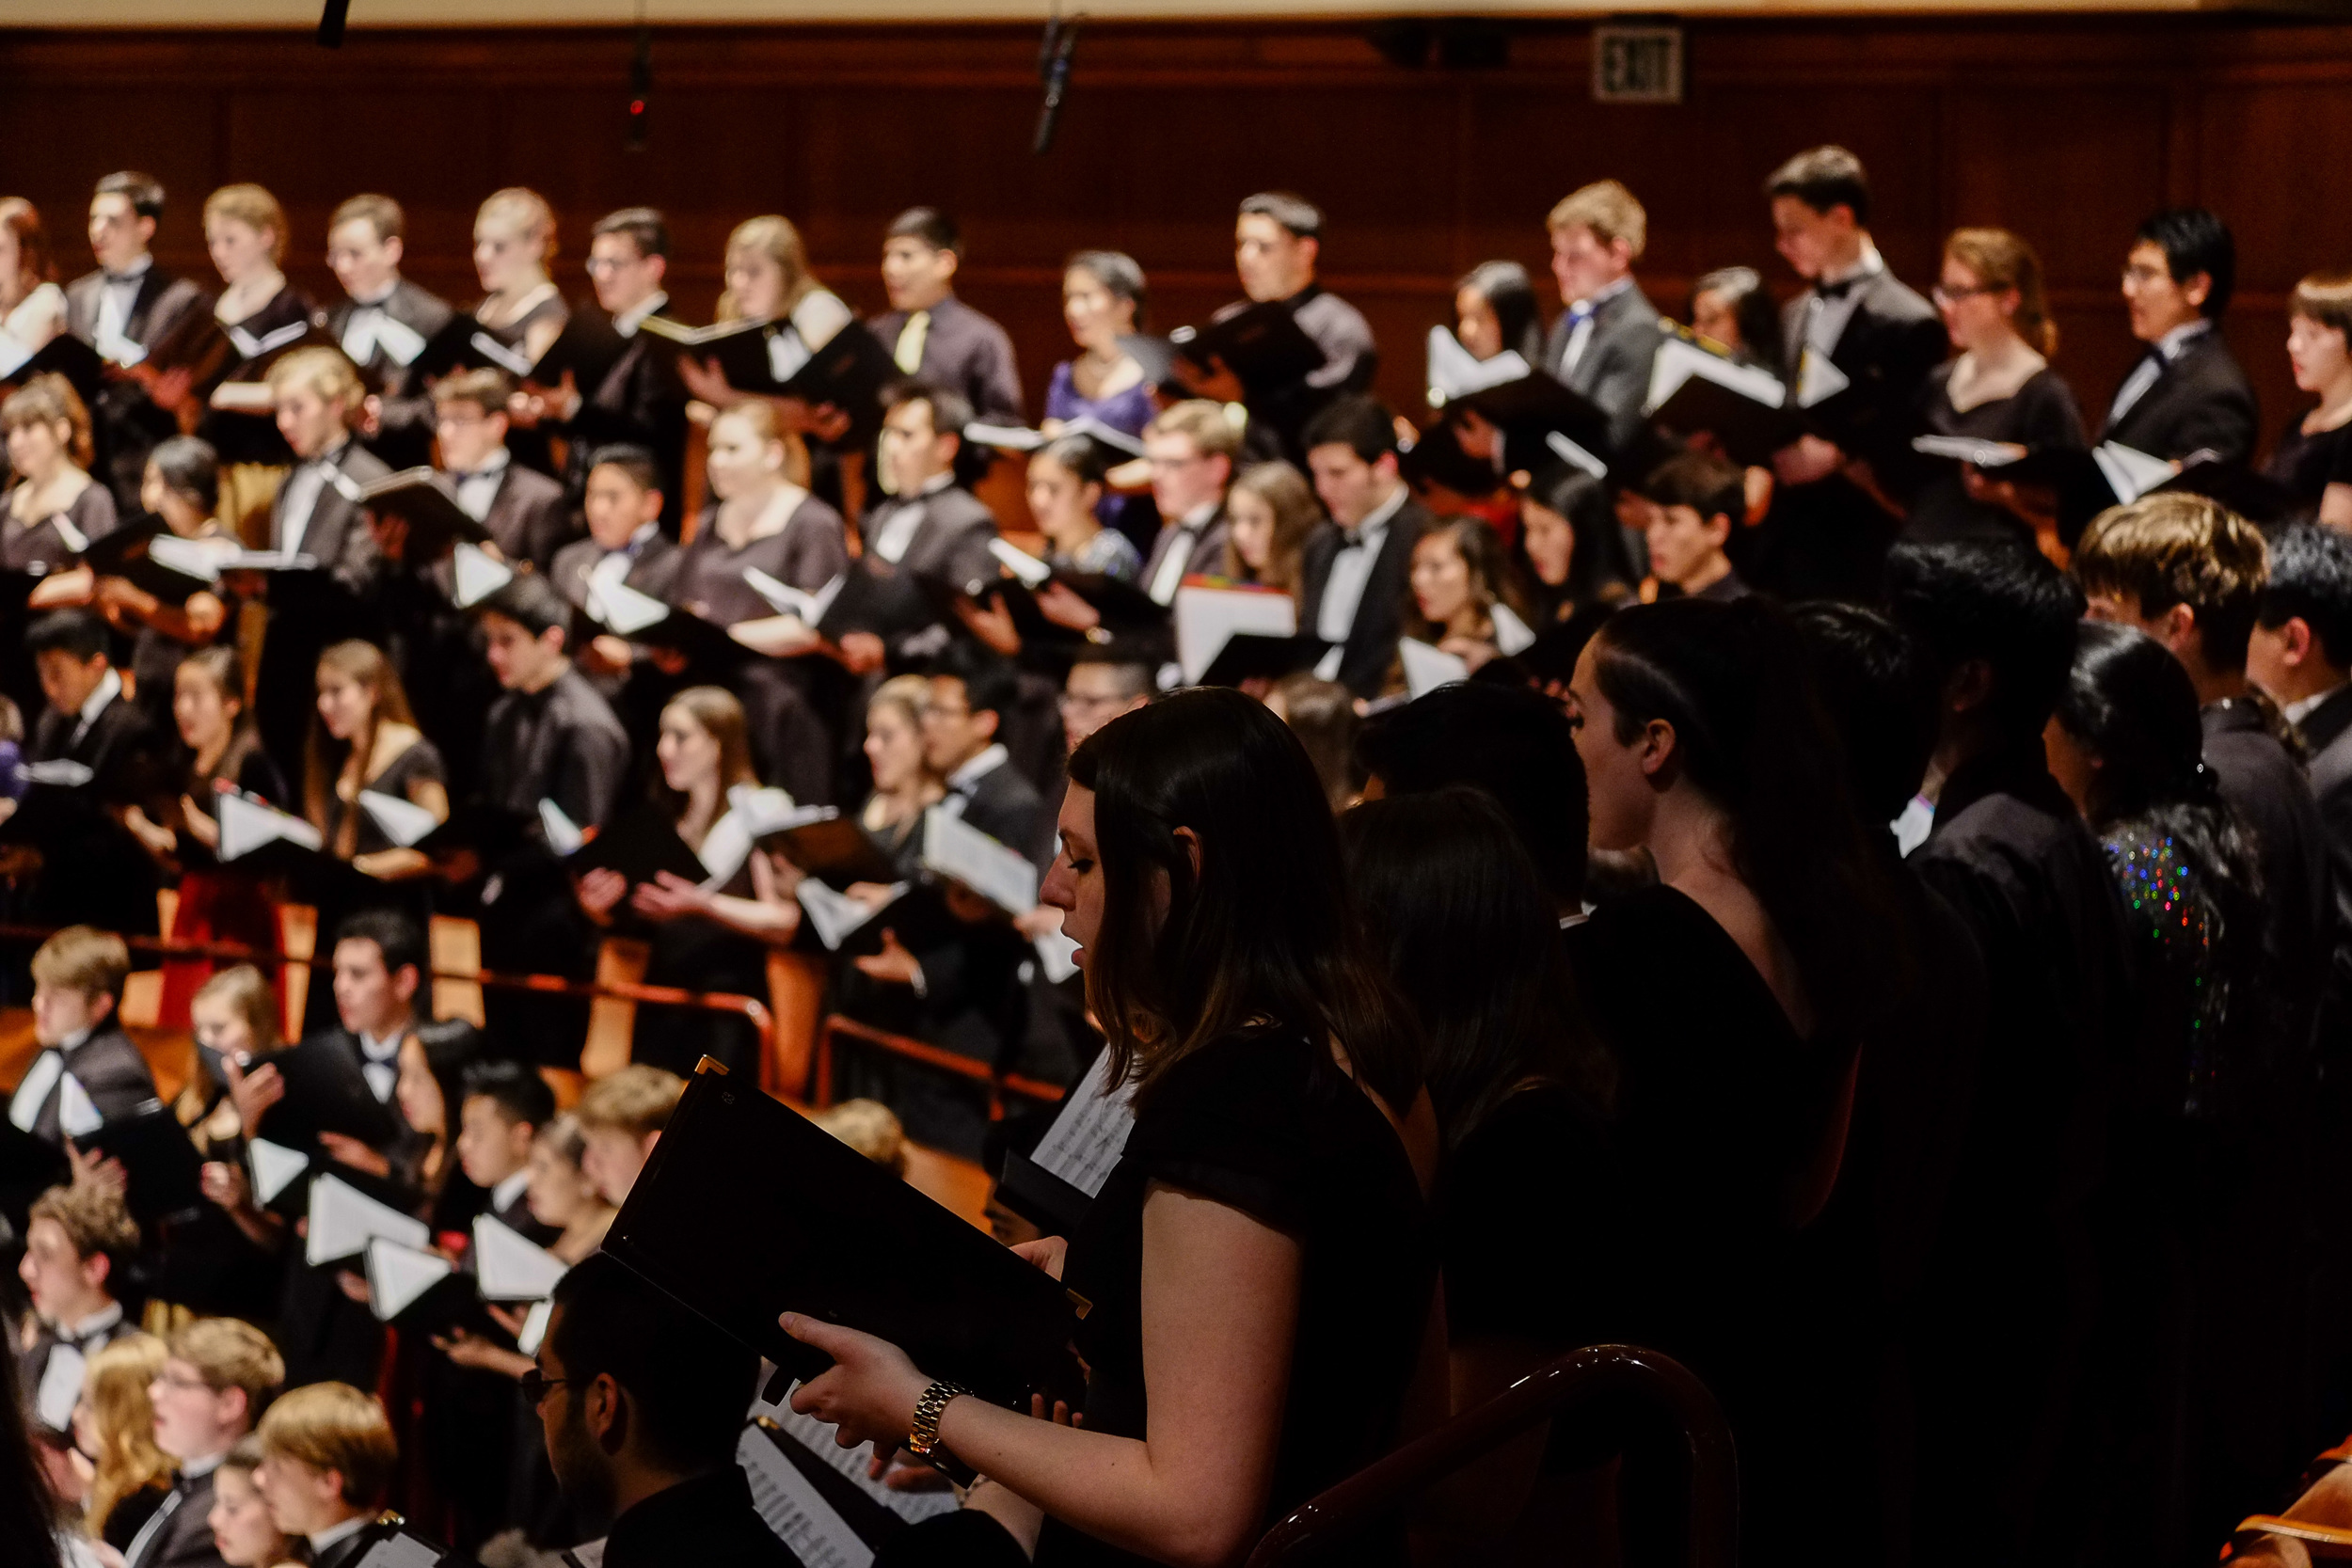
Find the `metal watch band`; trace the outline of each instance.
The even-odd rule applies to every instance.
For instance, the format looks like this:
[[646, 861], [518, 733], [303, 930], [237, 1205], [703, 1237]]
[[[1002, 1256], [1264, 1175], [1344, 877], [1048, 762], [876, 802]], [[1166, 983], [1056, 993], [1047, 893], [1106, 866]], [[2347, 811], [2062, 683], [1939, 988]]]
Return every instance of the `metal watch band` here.
[[944, 1381], [934, 1381], [924, 1392], [918, 1401], [909, 1431], [908, 1449], [916, 1455], [928, 1455], [937, 1446], [939, 1423], [946, 1407], [953, 1399], [973, 1392], [961, 1386]]

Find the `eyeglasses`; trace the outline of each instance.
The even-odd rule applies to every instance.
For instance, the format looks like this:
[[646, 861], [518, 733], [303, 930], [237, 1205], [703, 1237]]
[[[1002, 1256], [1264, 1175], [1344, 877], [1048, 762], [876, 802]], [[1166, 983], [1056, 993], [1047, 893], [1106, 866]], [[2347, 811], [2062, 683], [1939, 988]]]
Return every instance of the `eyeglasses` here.
[[2122, 267], [2120, 279], [2124, 286], [2143, 286], [2154, 283], [2169, 276], [2165, 268], [2151, 265], [2138, 264]]
[[566, 1384], [573, 1380], [548, 1377], [534, 1365], [519, 1380], [520, 1389], [528, 1404], [533, 1408], [543, 1404], [550, 1388]]
[[584, 269], [591, 277], [603, 277], [617, 274], [632, 267], [643, 265], [646, 259], [642, 257], [628, 258], [592, 257], [583, 263]]

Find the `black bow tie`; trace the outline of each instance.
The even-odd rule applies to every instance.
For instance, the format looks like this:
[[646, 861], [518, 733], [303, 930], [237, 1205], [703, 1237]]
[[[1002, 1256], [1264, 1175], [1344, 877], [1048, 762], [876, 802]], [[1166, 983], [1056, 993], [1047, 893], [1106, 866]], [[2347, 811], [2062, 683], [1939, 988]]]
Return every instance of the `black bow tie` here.
[[1367, 534], [1361, 528], [1355, 530], [1343, 530], [1341, 535], [1341, 550], [1351, 550], [1366, 546], [1372, 542]]
[[130, 285], [135, 286], [140, 282], [146, 275], [144, 272], [129, 274], [107, 272], [103, 274], [104, 283], [108, 285]]
[[1834, 283], [1816, 283], [1815, 288], [1816, 296], [1826, 302], [1842, 300], [1853, 292], [1864, 280], [1863, 275], [1857, 275]]

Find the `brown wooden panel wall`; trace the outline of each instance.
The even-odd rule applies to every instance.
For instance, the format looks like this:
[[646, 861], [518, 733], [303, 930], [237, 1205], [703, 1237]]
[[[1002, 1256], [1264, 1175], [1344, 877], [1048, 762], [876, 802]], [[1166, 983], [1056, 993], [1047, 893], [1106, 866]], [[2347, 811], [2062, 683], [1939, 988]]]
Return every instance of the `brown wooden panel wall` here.
[[2051, 272], [2064, 368], [2090, 407], [2102, 404], [2134, 355], [2113, 295], [2118, 263], [2137, 218], [2166, 199], [2218, 206], [2242, 238], [2241, 301], [2230, 326], [2275, 427], [2296, 403], [2280, 350], [2283, 294], [2304, 271], [2352, 262], [2352, 34], [2221, 17], [2062, 21], [1692, 24], [1689, 102], [1676, 107], [1594, 105], [1582, 27], [1526, 24], [1501, 71], [1406, 70], [1384, 62], [1358, 29], [1343, 25], [1100, 26], [1087, 32], [1057, 146], [1042, 160], [1027, 152], [1037, 104], [1034, 32], [1004, 26], [678, 30], [657, 34], [652, 148], [632, 155], [620, 148], [629, 36], [608, 31], [358, 33], [336, 55], [292, 35], [0, 33], [0, 191], [27, 195], [71, 231], [93, 177], [126, 164], [152, 169], [174, 192], [161, 247], [174, 266], [204, 266], [197, 214], [204, 191], [232, 179], [269, 184], [291, 211], [297, 279], [329, 297], [321, 243], [330, 206], [358, 189], [391, 191], [412, 213], [411, 273], [445, 293], [470, 293], [469, 214], [492, 187], [528, 182], [556, 203], [567, 234], [561, 277], [577, 293], [585, 226], [603, 210], [646, 200], [666, 208], [678, 239], [675, 291], [691, 314], [709, 309], [723, 233], [743, 215], [782, 210], [803, 226], [822, 276], [862, 309], [880, 309], [879, 228], [903, 205], [935, 201], [960, 213], [971, 241], [965, 294], [1012, 329], [1035, 409], [1052, 362], [1067, 352], [1055, 292], [1061, 257], [1085, 245], [1127, 248], [1150, 269], [1161, 325], [1194, 317], [1234, 293], [1229, 259], [1232, 204], [1250, 189], [1291, 184], [1327, 208], [1327, 276], [1367, 310], [1388, 349], [1380, 388], [1399, 404], [1417, 396], [1421, 333], [1445, 311], [1451, 278], [1491, 255], [1544, 263], [1543, 213], [1575, 183], [1613, 173], [1634, 186], [1652, 213], [1646, 284], [1677, 314], [1697, 271], [1744, 261], [1794, 286], [1773, 256], [1757, 182], [1781, 156], [1820, 139], [1846, 141], [1873, 169], [1883, 247], [1903, 277], [1928, 283], [1940, 234], [1961, 223], [2006, 223], [2036, 240]]

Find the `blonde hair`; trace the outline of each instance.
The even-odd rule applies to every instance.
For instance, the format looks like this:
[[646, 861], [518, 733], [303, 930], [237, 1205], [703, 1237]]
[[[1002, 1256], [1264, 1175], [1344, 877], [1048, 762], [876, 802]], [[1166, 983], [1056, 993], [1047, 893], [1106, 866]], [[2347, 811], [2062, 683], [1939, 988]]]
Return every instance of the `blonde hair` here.
[[291, 1460], [322, 1473], [333, 1471], [341, 1475], [342, 1499], [351, 1506], [370, 1509], [383, 1501], [399, 1462], [396, 1442], [382, 1407], [374, 1398], [349, 1385], [328, 1382], [299, 1387], [279, 1398], [263, 1416], [257, 1433], [265, 1460]]
[[870, 1099], [853, 1099], [811, 1114], [810, 1121], [877, 1165], [903, 1177], [909, 1167], [903, 1127], [898, 1117], [883, 1103]]
[[665, 1128], [684, 1089], [684, 1081], [672, 1072], [645, 1064], [631, 1064], [588, 1085], [572, 1114], [582, 1133], [603, 1131], [624, 1132], [641, 1140]]
[[727, 407], [713, 418], [710, 428], [714, 434], [719, 424], [731, 420], [744, 424], [762, 446], [772, 443], [782, 446], [785, 451], [784, 477], [795, 484], [806, 489], [810, 483], [811, 463], [807, 446], [799, 433], [783, 428], [773, 404], [762, 398], [751, 398]]
[[307, 386], [327, 403], [342, 404], [346, 423], [358, 417], [364, 398], [364, 385], [358, 370], [338, 348], [321, 345], [294, 349], [272, 365], [264, 379], [274, 392], [281, 392], [290, 387]]
[[[822, 287], [809, 268], [804, 242], [794, 224], [780, 214], [765, 214], [745, 220], [731, 231], [724, 246], [724, 259], [731, 260], [738, 252], [750, 251], [764, 255], [778, 266], [784, 283], [777, 314], [787, 315], [808, 295]], [[722, 321], [737, 319], [742, 314], [730, 291], [722, 293], [715, 317]]]
[[[314, 709], [305, 748], [304, 809], [306, 818], [322, 832], [326, 832], [336, 802], [335, 786], [340, 768], [352, 753], [359, 756], [363, 769], [373, 752], [377, 734], [386, 722], [414, 725], [412, 712], [397, 672], [381, 649], [364, 641], [349, 640], [327, 646], [319, 656], [316, 668], [320, 674], [333, 673], [368, 689], [371, 695], [370, 716], [345, 751], [329, 760], [329, 748], [336, 746]], [[359, 812], [345, 812], [342, 825], [327, 849], [338, 858], [348, 860], [355, 853]]]
[[1171, 404], [1151, 420], [1143, 433], [1147, 436], [1181, 436], [1190, 438], [1202, 457], [1223, 455], [1231, 459], [1241, 450], [1242, 436], [1220, 404], [1205, 399], [1189, 399]]
[[168, 1354], [192, 1366], [215, 1393], [236, 1387], [246, 1396], [246, 1421], [253, 1422], [285, 1378], [284, 1360], [268, 1338], [251, 1323], [233, 1318], [214, 1317], [194, 1319], [172, 1333], [168, 1344]]
[[2352, 270], [2333, 269], [2308, 274], [2296, 284], [2287, 309], [2291, 318], [2301, 317], [2344, 335], [2348, 342], [2352, 342]]
[[31, 959], [30, 970], [36, 985], [76, 991], [87, 996], [119, 996], [131, 968], [128, 947], [121, 936], [87, 926], [73, 926], [56, 932], [42, 943]]
[[255, 1053], [270, 1050], [280, 1043], [280, 1004], [271, 982], [252, 964], [242, 964], [215, 973], [194, 994], [192, 1003], [221, 1002], [245, 1022], [251, 1034]]
[[153, 1442], [154, 1415], [148, 1389], [161, 1373], [167, 1354], [164, 1341], [149, 1334], [135, 1333], [119, 1338], [92, 1354], [87, 1369], [84, 1394], [95, 1430], [95, 1471], [84, 1523], [90, 1537], [101, 1537], [112, 1512], [125, 1499], [149, 1487], [168, 1482], [174, 1465]]
[[481, 203], [476, 219], [477, 228], [485, 221], [503, 219], [513, 224], [526, 239], [539, 239], [543, 244], [542, 261], [553, 260], [558, 250], [558, 227], [553, 210], [544, 198], [527, 187], [506, 187], [493, 193]]
[[217, 218], [231, 219], [271, 235], [270, 255], [273, 264], [282, 261], [288, 228], [284, 212], [278, 198], [263, 186], [254, 183], [233, 183], [215, 190], [206, 200], [201, 214], [206, 225]]
[[1548, 215], [1548, 228], [1554, 231], [1575, 227], [1586, 228], [1604, 246], [1622, 240], [1629, 248], [1630, 261], [1640, 261], [1646, 245], [1646, 211], [1625, 184], [1611, 178], [1582, 186], [1559, 201]]
[[2030, 245], [2015, 233], [1996, 228], [1965, 228], [1954, 231], [1946, 242], [1943, 253], [1976, 275], [1980, 286], [1995, 293], [2015, 290], [2020, 301], [2011, 320], [2019, 337], [2046, 358], [2057, 353], [2058, 331], [2049, 318], [2042, 265]]
[[76, 467], [87, 470], [94, 458], [91, 420], [84, 401], [64, 375], [46, 371], [32, 377], [0, 403], [0, 431], [11, 431], [27, 426], [64, 424], [70, 427], [66, 444], [69, 458]]
[[919, 726], [923, 714], [929, 704], [929, 681], [924, 675], [910, 673], [892, 677], [882, 684], [868, 700], [866, 710], [869, 716], [877, 709], [887, 706], [898, 709], [912, 725]]

